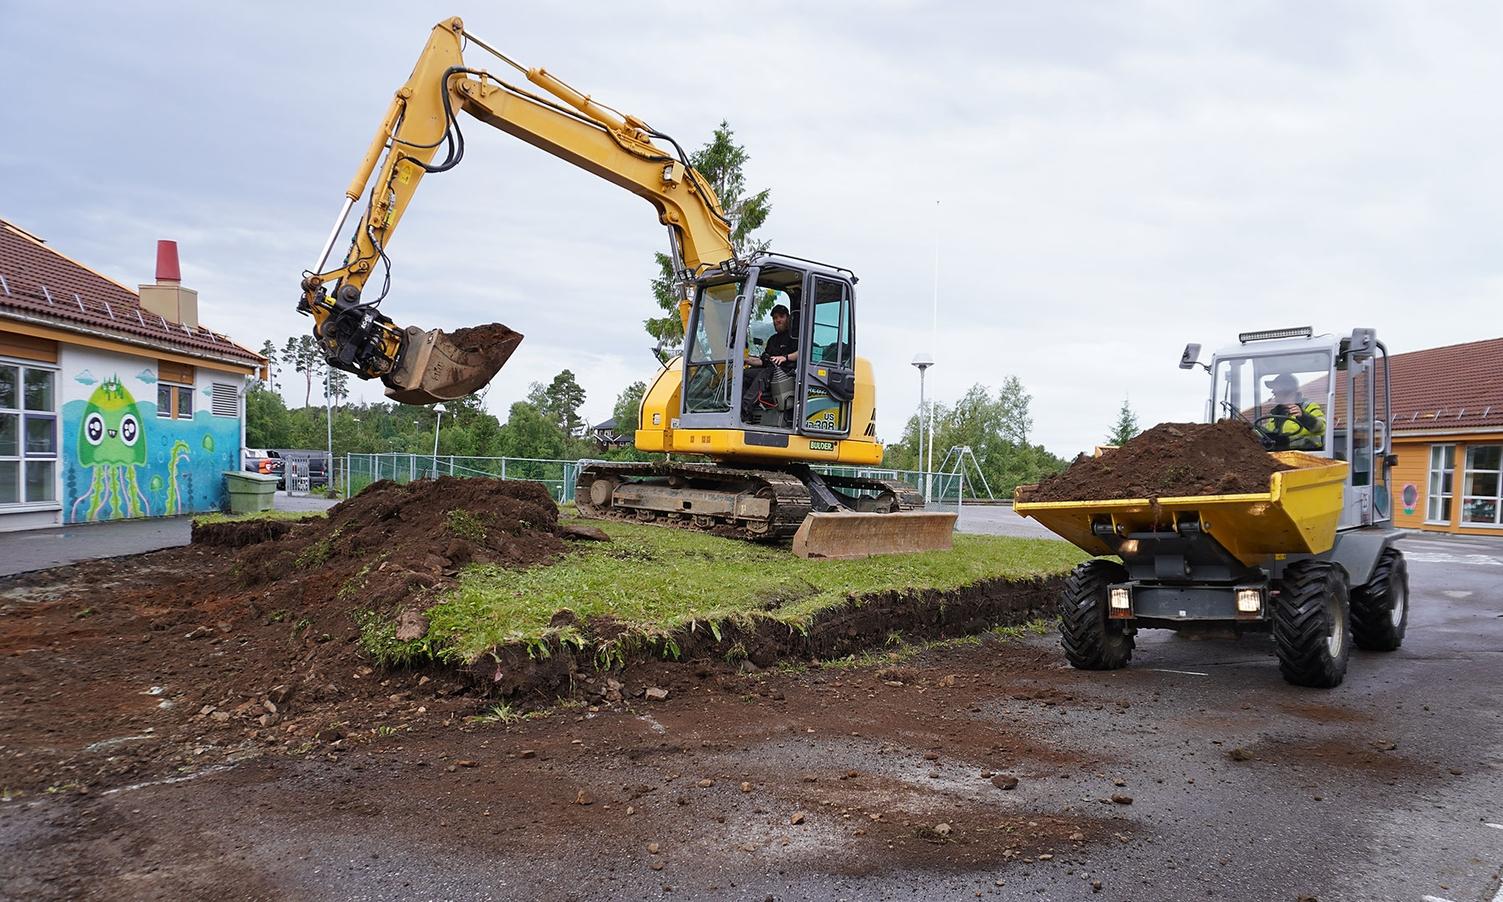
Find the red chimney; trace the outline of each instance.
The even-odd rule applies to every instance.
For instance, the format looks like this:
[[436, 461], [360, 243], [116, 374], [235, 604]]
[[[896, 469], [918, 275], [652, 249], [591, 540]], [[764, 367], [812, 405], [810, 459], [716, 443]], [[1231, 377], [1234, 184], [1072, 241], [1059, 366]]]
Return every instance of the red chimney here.
[[159, 240], [157, 244], [156, 279], [158, 283], [165, 282], [179, 283], [181, 279], [177, 243], [172, 240]]

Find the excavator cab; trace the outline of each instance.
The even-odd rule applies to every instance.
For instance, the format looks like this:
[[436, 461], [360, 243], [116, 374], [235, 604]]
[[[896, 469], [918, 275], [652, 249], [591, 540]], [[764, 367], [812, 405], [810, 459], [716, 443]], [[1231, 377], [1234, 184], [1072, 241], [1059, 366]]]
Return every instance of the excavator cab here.
[[[849, 435], [855, 382], [853, 322], [855, 276], [849, 271], [765, 253], [744, 268], [710, 271], [697, 281], [686, 335], [680, 427], [750, 429], [756, 434], [793, 434], [835, 440]], [[774, 356], [793, 358], [781, 365], [771, 361]], [[786, 309], [786, 318], [775, 315]]]

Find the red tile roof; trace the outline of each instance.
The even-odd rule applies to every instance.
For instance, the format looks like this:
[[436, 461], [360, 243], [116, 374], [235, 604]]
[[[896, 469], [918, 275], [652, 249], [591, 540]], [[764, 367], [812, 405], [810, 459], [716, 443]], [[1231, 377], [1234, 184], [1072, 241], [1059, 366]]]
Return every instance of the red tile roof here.
[[218, 358], [245, 366], [264, 363], [262, 356], [202, 326], [196, 329], [170, 321], [141, 307], [137, 293], [46, 246], [42, 240], [0, 219], [0, 325], [8, 317], [40, 320], [59, 329], [108, 334], [121, 340], [205, 358]]
[[1391, 359], [1392, 411], [1394, 432], [1399, 433], [1415, 430], [1475, 429], [1481, 427], [1503, 427], [1503, 337], [1394, 355]]

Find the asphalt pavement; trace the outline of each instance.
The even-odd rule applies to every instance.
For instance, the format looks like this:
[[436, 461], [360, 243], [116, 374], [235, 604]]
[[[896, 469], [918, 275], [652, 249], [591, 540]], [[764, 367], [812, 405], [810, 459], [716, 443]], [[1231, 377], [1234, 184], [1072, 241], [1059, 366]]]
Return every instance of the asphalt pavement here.
[[[79, 561], [145, 553], [189, 544], [193, 516], [168, 518], [151, 518], [80, 524], [28, 531], [0, 532], [0, 577], [75, 563]], [[276, 510], [322, 510], [332, 506], [335, 501], [309, 496], [289, 496], [284, 492], [278, 492], [273, 503]]]

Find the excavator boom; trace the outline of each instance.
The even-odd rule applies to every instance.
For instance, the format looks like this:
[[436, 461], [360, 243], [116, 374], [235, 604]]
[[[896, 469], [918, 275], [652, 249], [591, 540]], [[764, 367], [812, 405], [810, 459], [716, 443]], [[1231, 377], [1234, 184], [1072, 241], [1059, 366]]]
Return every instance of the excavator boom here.
[[[453, 18], [436, 25], [407, 82], [396, 93], [346, 191], [342, 209], [314, 267], [304, 275], [299, 309], [315, 318], [315, 332], [330, 363], [364, 378], [382, 378], [389, 396], [402, 403], [423, 404], [466, 396], [490, 382], [523, 338], [498, 322], [455, 333], [400, 326], [378, 311], [389, 284], [388, 245], [423, 176], [453, 169], [464, 156], [464, 138], [457, 114], [463, 112], [648, 199], [666, 226], [683, 275], [734, 259], [728, 222], [710, 186], [687, 162], [652, 143], [665, 137], [636, 117], [618, 113], [574, 89], [543, 69], [524, 69], [464, 31], [462, 20]], [[487, 50], [556, 100], [518, 87], [465, 64], [462, 51], [466, 40]], [[341, 266], [324, 269], [353, 209], [363, 196], [368, 198]], [[367, 285], [380, 266], [387, 271], [378, 297], [367, 297]], [[679, 312], [687, 316], [687, 300]]]

